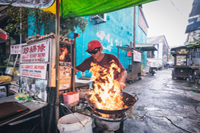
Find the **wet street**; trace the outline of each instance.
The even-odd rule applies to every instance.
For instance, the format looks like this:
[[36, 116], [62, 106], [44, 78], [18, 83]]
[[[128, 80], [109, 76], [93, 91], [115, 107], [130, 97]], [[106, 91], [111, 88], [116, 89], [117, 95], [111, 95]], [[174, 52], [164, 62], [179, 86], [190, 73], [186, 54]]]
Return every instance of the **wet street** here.
[[200, 133], [200, 86], [190, 82], [186, 80], [172, 80], [171, 76], [172, 68], [168, 68], [170, 69], [165, 69], [157, 71], [155, 76], [148, 75], [142, 76], [142, 80], [137, 81], [131, 84], [128, 84], [124, 91], [130, 94], [136, 93], [139, 99], [136, 103], [131, 109], [126, 112], [127, 119], [124, 123], [124, 133]]

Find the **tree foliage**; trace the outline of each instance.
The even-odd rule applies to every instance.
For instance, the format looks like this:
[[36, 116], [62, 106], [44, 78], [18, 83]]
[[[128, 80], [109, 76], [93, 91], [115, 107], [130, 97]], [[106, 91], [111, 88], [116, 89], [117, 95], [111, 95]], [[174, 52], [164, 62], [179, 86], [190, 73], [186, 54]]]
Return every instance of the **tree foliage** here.
[[61, 29], [62, 29], [60, 34], [63, 36], [67, 36], [70, 31], [74, 31], [72, 32], [76, 31], [78, 27], [80, 28], [83, 33], [85, 30], [86, 25], [87, 27], [88, 21], [89, 20], [79, 17], [72, 17], [65, 19], [61, 18], [60, 21], [60, 25]]
[[[28, 13], [28, 9], [26, 8], [18, 8], [17, 10], [13, 11], [10, 9], [8, 9], [7, 14], [9, 17], [9, 19], [8, 19], [6, 27], [5, 26], [4, 30], [9, 33], [13, 32], [16, 34], [14, 35], [19, 35], [21, 33], [27, 33], [27, 29], [30, 27], [26, 24], [28, 23], [27, 17], [28, 17], [27, 11]], [[20, 28], [20, 27], [20, 22], [22, 26], [22, 28]]]
[[[17, 35], [20, 35], [20, 33], [25, 34], [28, 32], [28, 28], [29, 28], [33, 31], [32, 35], [41, 33], [41, 29], [43, 32], [43, 34], [48, 34], [52, 32], [56, 33], [55, 32], [55, 15], [49, 12], [45, 12], [39, 9], [38, 9], [18, 8], [18, 9], [14, 11], [9, 10], [8, 9], [7, 14], [9, 17], [7, 25], [4, 29], [5, 31], [9, 33], [14, 32], [16, 36]], [[76, 17], [64, 19], [61, 16], [60, 20], [60, 24], [61, 30], [60, 34], [63, 36], [67, 36], [70, 31], [77, 31], [75, 30], [79, 27], [82, 32], [84, 32], [86, 27], [88, 23], [88, 20], [81, 17]], [[20, 27], [20, 22], [22, 26], [22, 28], [20, 28]]]

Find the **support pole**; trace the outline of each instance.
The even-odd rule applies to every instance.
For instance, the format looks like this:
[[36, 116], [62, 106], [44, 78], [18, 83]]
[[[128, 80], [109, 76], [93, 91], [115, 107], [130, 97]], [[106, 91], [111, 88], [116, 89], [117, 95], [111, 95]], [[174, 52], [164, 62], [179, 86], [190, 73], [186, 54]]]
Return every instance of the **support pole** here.
[[60, 86], [59, 79], [59, 39], [60, 27], [60, 23], [59, 8], [59, 0], [56, 0], [56, 86], [57, 92], [56, 90], [57, 94], [56, 92], [56, 98], [55, 111], [56, 115], [55, 113], [56, 121], [56, 125], [59, 118], [59, 84]]
[[22, 27], [22, 8], [20, 6], [20, 44], [22, 44], [22, 30], [23, 32]]
[[133, 37], [133, 47], [135, 50], [136, 37], [136, 7], [134, 5], [134, 19], [133, 24], [134, 22], [133, 29], [133, 34], [134, 32]]
[[74, 93], [75, 91], [75, 72], [76, 58], [76, 34], [74, 34], [74, 40], [73, 53], [73, 59], [72, 63], [73, 71], [72, 69], [73, 77], [72, 75], [73, 79], [72, 78], [73, 83], [72, 81], [73, 84], [72, 89]]

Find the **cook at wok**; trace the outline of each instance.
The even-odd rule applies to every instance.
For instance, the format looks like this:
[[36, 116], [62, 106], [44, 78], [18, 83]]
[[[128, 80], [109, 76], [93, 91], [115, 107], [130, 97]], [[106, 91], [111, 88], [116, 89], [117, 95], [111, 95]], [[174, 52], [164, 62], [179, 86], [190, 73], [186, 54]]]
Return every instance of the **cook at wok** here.
[[85, 59], [81, 64], [76, 67], [75, 72], [76, 74], [79, 70], [80, 71], [84, 72], [86, 70], [90, 70], [92, 62], [97, 64], [103, 67], [109, 67], [109, 64], [110, 66], [112, 60], [114, 60], [116, 64], [117, 64], [120, 69], [120, 72], [115, 71], [114, 74], [114, 78], [116, 81], [117, 79], [120, 85], [120, 89], [122, 90], [126, 87], [125, 83], [127, 75], [127, 73], [125, 69], [120, 62], [118, 58], [114, 55], [106, 53], [102, 53], [103, 48], [101, 44], [98, 40], [93, 40], [88, 43], [88, 49], [85, 51], [88, 52], [90, 55], [91, 53], [91, 56]]

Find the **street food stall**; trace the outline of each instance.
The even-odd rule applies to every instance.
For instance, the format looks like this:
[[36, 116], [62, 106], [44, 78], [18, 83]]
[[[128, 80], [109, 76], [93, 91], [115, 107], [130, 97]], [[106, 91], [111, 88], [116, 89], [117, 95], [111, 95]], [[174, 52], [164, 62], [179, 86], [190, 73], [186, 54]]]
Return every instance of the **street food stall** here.
[[186, 46], [188, 47], [187, 48], [191, 49], [190, 50], [190, 62], [189, 60], [190, 66], [193, 70], [194, 68], [195, 74], [193, 77], [193, 78], [199, 85], [200, 83], [200, 68], [199, 70], [200, 66], [200, 46], [197, 44], [190, 44]]
[[[64, 89], [68, 85], [74, 95], [75, 89], [75, 64], [76, 38], [76, 34], [72, 43], [71, 67], [66, 63], [60, 62], [59, 57], [60, 51], [66, 51], [66, 49], [60, 49], [60, 44], [59, 35], [60, 31], [59, 26], [60, 21], [59, 15], [64, 18], [82, 16], [91, 15], [114, 11], [125, 8], [134, 6], [155, 0], [119, 1], [102, 1], [92, 1], [90, 0], [86, 2], [79, 1], [73, 2], [65, 0], [62, 1], [56, 0], [53, 5], [51, 0], [47, 7], [51, 5], [50, 9], [42, 9], [56, 14], [56, 34], [55, 39], [52, 39], [50, 34], [49, 39], [42, 39], [35, 43], [27, 41], [28, 46], [23, 46], [23, 54], [21, 54], [20, 63], [20, 76], [41, 79], [46, 82], [41, 82], [41, 91], [37, 92], [38, 98], [49, 103], [51, 107], [55, 107], [55, 111], [51, 108], [48, 113], [49, 115], [47, 132], [52, 132], [51, 128], [56, 125], [51, 125], [52, 120], [55, 120], [55, 124], [68, 126], [72, 126], [71, 122], [66, 124], [62, 120], [63, 117], [60, 118], [59, 112], [60, 102], [59, 92]], [[92, 104], [88, 103], [91, 107], [91, 113], [96, 122], [99, 127], [103, 127], [108, 126], [106, 130], [113, 131], [117, 130], [119, 127], [119, 123], [125, 120], [125, 111], [132, 107], [137, 100], [139, 99], [135, 96], [125, 93], [120, 94], [119, 87], [115, 87], [114, 85], [120, 85], [109, 79], [109, 83], [115, 83], [111, 86], [108, 84], [107, 85], [109, 92], [114, 95], [110, 98], [114, 98], [117, 99], [116, 105], [120, 102], [119, 104], [120, 108], [113, 107], [112, 102], [108, 102], [113, 108], [108, 107], [106, 101], [95, 93], [91, 93], [91, 97], [87, 97]], [[21, 7], [42, 8], [47, 8], [40, 5], [46, 5], [46, 3], [44, 2], [38, 2], [36, 6], [30, 2], [27, 7], [26, 4], [22, 4], [19, 1], [15, 2], [8, 2], [9, 5]], [[83, 118], [78, 117], [75, 113], [72, 113], [74, 117], [72, 118], [74, 123], [79, 123], [76, 127], [80, 127], [84, 130], [88, 128], [84, 128], [88, 122]], [[70, 67], [71, 71], [71, 75], [67, 72], [71, 78], [71, 85], [69, 81], [66, 77], [67, 84], [61, 84], [65, 82], [59, 81], [65, 79], [65, 77], [59, 77], [64, 75], [64, 71], [67, 70], [66, 67]], [[33, 82], [25, 78], [24, 80], [22, 79], [24, 86], [28, 84], [29, 85], [28, 81]], [[59, 128], [60, 132], [65, 132], [66, 127]], [[93, 98], [96, 97], [96, 103], [89, 98]], [[101, 107], [100, 101], [107, 106]], [[32, 51], [36, 51], [35, 47], [39, 49], [36, 54]], [[59, 6], [63, 9], [59, 12]], [[33, 84], [32, 88], [37, 88]], [[73, 7], [69, 11], [69, 7]], [[23, 89], [20, 91], [27, 90], [28, 89]], [[67, 107], [68, 110], [68, 105], [63, 104]], [[103, 76], [101, 74], [100, 80]], [[3, 5], [6, 4], [4, 1]], [[36, 40], [38, 39], [36, 35]], [[46, 85], [48, 87], [43, 87]], [[41, 113], [41, 118], [43, 115]], [[81, 9], [77, 8], [81, 7]], [[54, 43], [50, 42], [54, 41]], [[90, 9], [87, 8], [90, 7]]]
[[141, 51], [138, 50], [133, 48], [134, 47], [123, 47], [117, 46], [118, 50], [118, 59], [119, 57], [120, 49], [125, 51], [126, 54], [127, 52], [127, 57], [129, 57], [128, 62], [129, 62], [127, 70], [127, 77], [126, 81], [130, 83], [134, 82], [135, 80], [140, 79], [141, 75]]
[[185, 46], [178, 46], [180, 47], [176, 47], [171, 49], [171, 53], [174, 58], [174, 64], [172, 72], [172, 79], [178, 78], [176, 79], [182, 78], [190, 80], [192, 79], [194, 80], [195, 75], [194, 71], [199, 68], [192, 66], [191, 67], [189, 63], [191, 59], [189, 58], [190, 54], [190, 49]]

